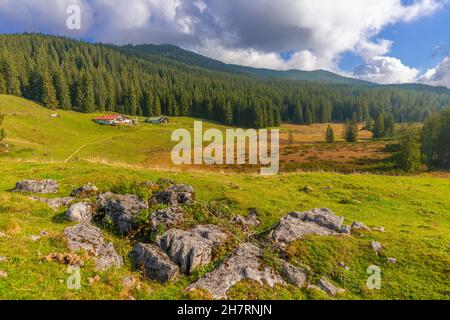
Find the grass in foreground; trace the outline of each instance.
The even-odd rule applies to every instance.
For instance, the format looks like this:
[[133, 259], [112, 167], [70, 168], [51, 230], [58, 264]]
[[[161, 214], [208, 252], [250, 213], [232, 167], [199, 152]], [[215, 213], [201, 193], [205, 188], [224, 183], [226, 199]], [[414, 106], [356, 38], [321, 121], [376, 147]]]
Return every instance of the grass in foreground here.
[[[82, 289], [76, 292], [66, 289], [67, 267], [58, 263], [41, 261], [48, 253], [68, 251], [61, 235], [64, 228], [71, 225], [63, 220], [64, 209], [56, 212], [42, 204], [30, 201], [27, 196], [10, 192], [17, 180], [52, 178], [60, 183], [60, 195], [66, 195], [75, 187], [91, 182], [104, 190], [125, 181], [155, 180], [160, 177], [168, 177], [178, 182], [191, 184], [196, 188], [199, 200], [203, 202], [213, 201], [226, 205], [231, 215], [246, 214], [248, 208], [258, 208], [262, 224], [258, 231], [263, 232], [278, 222], [281, 217], [293, 210], [307, 210], [317, 207], [326, 207], [346, 218], [346, 222], [361, 221], [370, 226], [384, 226], [387, 232], [365, 234], [349, 238], [313, 237], [292, 244], [288, 250], [288, 259], [294, 264], [310, 266], [313, 272], [311, 282], [325, 275], [339, 286], [348, 290], [339, 299], [450, 299], [450, 256], [449, 252], [450, 234], [450, 180], [430, 177], [391, 177], [370, 175], [308, 174], [283, 174], [272, 178], [253, 175], [229, 175], [198, 173], [176, 173], [133, 169], [82, 162], [62, 164], [21, 163], [4, 161], [0, 163], [0, 231], [7, 235], [0, 238], [0, 256], [7, 256], [10, 261], [0, 264], [0, 269], [8, 273], [8, 278], [0, 278], [0, 299], [124, 299], [131, 295], [137, 299], [177, 299], [202, 297], [185, 293], [184, 288], [213, 267], [212, 265], [196, 272], [190, 277], [183, 276], [176, 283], [163, 285], [141, 279], [141, 288], [130, 292], [123, 288], [122, 280], [125, 276], [138, 273], [132, 271], [127, 255], [132, 245], [131, 241], [104, 231], [105, 237], [114, 242], [118, 251], [127, 261], [123, 268], [101, 273], [95, 272], [91, 262], [82, 268]], [[328, 298], [307, 289], [298, 289], [293, 286], [270, 288], [246, 280], [234, 287], [229, 293], [230, 298], [255, 299], [322, 299]], [[382, 289], [370, 291], [366, 288], [367, 268], [371, 265], [378, 265], [382, 271]], [[382, 242], [384, 249], [380, 256], [376, 256], [370, 248], [371, 240]], [[205, 217], [199, 210], [194, 217], [199, 222], [220, 221], [214, 217]], [[31, 235], [38, 235], [43, 229], [51, 234], [35, 242], [31, 240]], [[88, 278], [100, 274], [101, 281], [88, 285]], [[346, 272], [337, 265], [342, 261], [352, 269]], [[398, 264], [387, 264], [387, 257], [398, 258]], [[221, 227], [233, 231], [228, 221], [221, 221]], [[314, 189], [310, 194], [301, 191], [306, 184]], [[272, 253], [268, 252], [267, 264], [273, 263]]]

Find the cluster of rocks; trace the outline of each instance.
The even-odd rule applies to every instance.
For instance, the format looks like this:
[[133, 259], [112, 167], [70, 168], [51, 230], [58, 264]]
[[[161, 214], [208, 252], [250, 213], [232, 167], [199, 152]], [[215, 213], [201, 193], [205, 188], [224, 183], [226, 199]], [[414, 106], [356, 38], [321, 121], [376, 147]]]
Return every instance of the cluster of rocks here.
[[[114, 266], [123, 266], [123, 259], [117, 253], [112, 243], [105, 242], [100, 230], [92, 224], [93, 217], [100, 212], [109, 217], [121, 235], [129, 235], [137, 226], [138, 215], [144, 210], [148, 210], [152, 205], [162, 204], [169, 207], [156, 210], [148, 217], [151, 230], [157, 231], [161, 225], [166, 232], [156, 238], [155, 243], [137, 243], [129, 254], [136, 268], [142, 271], [146, 278], [162, 282], [173, 281], [180, 273], [189, 275], [197, 268], [211, 263], [214, 249], [227, 241], [228, 235], [216, 225], [200, 225], [188, 230], [177, 229], [184, 220], [185, 213], [182, 206], [195, 203], [195, 192], [192, 186], [181, 184], [174, 184], [173, 180], [160, 180], [156, 184], [147, 180], [142, 186], [157, 189], [165, 186], [164, 190], [158, 192], [147, 202], [134, 195], [120, 195], [109, 192], [99, 194], [98, 189], [92, 185], [87, 185], [72, 191], [70, 197], [51, 199], [32, 198], [44, 202], [54, 208], [69, 206], [66, 215], [66, 219], [80, 224], [63, 230], [72, 254], [52, 254], [47, 260], [71, 264], [80, 262], [76, 253], [82, 250], [94, 256], [97, 270], [105, 270]], [[283, 285], [289, 283], [299, 287], [306, 287], [321, 290], [332, 296], [344, 292], [324, 277], [319, 280], [316, 285], [308, 284], [309, 268], [292, 265], [284, 260], [279, 261], [281, 274], [269, 267], [263, 267], [263, 250], [253, 243], [241, 243], [221, 265], [188, 287], [187, 290], [203, 289], [210, 293], [213, 298], [220, 299], [226, 298], [229, 288], [246, 278], [272, 287], [278, 284]], [[267, 241], [277, 250], [284, 250], [290, 243], [310, 235], [331, 236], [348, 236], [356, 232], [371, 232], [370, 228], [359, 222], [344, 226], [344, 218], [336, 215], [325, 207], [304, 212], [291, 212], [269, 231]], [[50, 180], [43, 181], [23, 181], [17, 183], [15, 191], [41, 193], [57, 193], [57, 183]], [[241, 224], [244, 230], [260, 225], [257, 210], [253, 209], [247, 217], [237, 216], [230, 222]], [[372, 241], [372, 247], [377, 255], [382, 249], [382, 244]], [[96, 195], [95, 203], [81, 200]], [[377, 231], [384, 232], [384, 228], [378, 226]], [[395, 258], [390, 258], [389, 263], [396, 263]], [[341, 267], [350, 270], [343, 262]], [[72, 203], [78, 199], [82, 199], [77, 203]]]

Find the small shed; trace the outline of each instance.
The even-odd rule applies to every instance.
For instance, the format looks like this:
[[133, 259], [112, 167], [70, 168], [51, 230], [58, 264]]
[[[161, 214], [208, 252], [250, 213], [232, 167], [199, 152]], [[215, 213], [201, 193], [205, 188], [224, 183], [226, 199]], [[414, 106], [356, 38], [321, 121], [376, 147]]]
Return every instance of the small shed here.
[[169, 123], [169, 118], [164, 116], [159, 116], [161, 117], [152, 117], [148, 118], [145, 122], [147, 123], [154, 124], [165, 125]]

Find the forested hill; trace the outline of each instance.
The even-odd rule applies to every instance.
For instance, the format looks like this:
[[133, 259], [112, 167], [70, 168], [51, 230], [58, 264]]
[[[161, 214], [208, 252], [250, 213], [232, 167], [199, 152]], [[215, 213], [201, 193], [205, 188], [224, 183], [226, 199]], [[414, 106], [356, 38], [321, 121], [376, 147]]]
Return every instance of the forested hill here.
[[176, 61], [166, 54], [149, 54], [124, 47], [87, 43], [59, 37], [30, 34], [17, 35], [0, 35], [0, 92], [24, 97], [38, 102], [49, 108], [71, 109], [82, 112], [111, 111], [135, 115], [187, 115], [219, 121], [223, 123], [249, 127], [277, 126], [282, 120], [303, 123], [342, 121], [352, 118], [361, 121], [376, 117], [380, 113], [392, 112], [397, 121], [421, 121], [434, 111], [450, 105], [450, 95], [446, 93], [379, 86], [374, 87], [325, 84], [278, 79], [259, 78], [253, 75], [215, 70], [193, 63]]
[[376, 86], [376, 84], [361, 80], [341, 76], [324, 70], [310, 71], [292, 70], [282, 71], [260, 68], [255, 68], [231, 64], [226, 64], [220, 61], [209, 58], [183, 49], [173, 45], [158, 45], [147, 44], [143, 45], [132, 45], [124, 46], [124, 48], [134, 52], [146, 54], [163, 56], [169, 59], [187, 64], [196, 66], [211, 70], [235, 73], [266, 78], [276, 78], [302, 81], [315, 82], [326, 84], [345, 84], [359, 86]]

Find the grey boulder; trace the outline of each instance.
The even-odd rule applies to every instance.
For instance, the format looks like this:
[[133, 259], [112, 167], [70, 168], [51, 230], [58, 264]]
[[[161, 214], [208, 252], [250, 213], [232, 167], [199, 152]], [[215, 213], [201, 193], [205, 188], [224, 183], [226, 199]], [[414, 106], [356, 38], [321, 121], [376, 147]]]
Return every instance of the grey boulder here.
[[231, 255], [231, 256], [216, 269], [209, 273], [187, 288], [188, 291], [199, 289], [205, 290], [215, 299], [226, 299], [228, 290], [237, 283], [245, 279], [257, 281], [260, 285], [266, 284], [273, 288], [277, 284], [284, 284], [283, 279], [270, 268], [261, 269], [261, 260], [263, 253], [261, 249], [250, 243], [243, 243]]
[[156, 203], [162, 203], [171, 206], [178, 206], [184, 204], [192, 204], [195, 200], [195, 192], [193, 187], [188, 185], [182, 184], [179, 184], [171, 186], [165, 190], [157, 194], [156, 195], [153, 200]]
[[361, 222], [353, 222], [353, 224], [351, 226], [351, 230], [352, 232], [359, 231], [366, 231], [370, 232], [372, 230], [363, 223]]
[[68, 207], [70, 204], [72, 202], [76, 199], [72, 197], [55, 198], [49, 199], [46, 198], [30, 197], [31, 200], [41, 202], [46, 204], [50, 207], [55, 210], [59, 209], [61, 207]]
[[153, 245], [149, 244], [138, 243], [133, 249], [130, 255], [135, 267], [143, 270], [145, 277], [149, 279], [158, 281], [162, 283], [173, 280], [178, 274], [178, 266], [172, 262], [166, 254], [157, 247]]
[[95, 185], [89, 184], [76, 189], [75, 189], [71, 192], [71, 196], [73, 197], [84, 198], [90, 197], [98, 193], [98, 189]]
[[17, 182], [14, 191], [17, 192], [24, 192], [37, 193], [46, 194], [57, 193], [58, 191], [58, 183], [54, 180], [46, 179], [48, 180], [26, 180]]
[[155, 231], [160, 225], [166, 228], [171, 227], [175, 227], [183, 221], [184, 217], [184, 210], [180, 207], [168, 207], [170, 208], [156, 210], [155, 212], [151, 214], [150, 219], [151, 229]]
[[94, 255], [96, 263], [96, 270], [105, 270], [115, 266], [119, 267], [123, 265], [123, 260], [117, 253], [112, 243], [107, 243], [105, 242], [100, 230], [96, 227], [89, 224], [80, 224], [73, 227], [69, 227], [64, 230], [64, 234], [68, 241], [68, 247], [72, 252], [76, 252], [83, 250]]
[[211, 263], [212, 249], [227, 239], [227, 235], [221, 231], [218, 227], [211, 225], [207, 225], [205, 226], [197, 226], [196, 228], [186, 231], [175, 229], [169, 230], [156, 239], [159, 246], [170, 258], [173, 262], [180, 266], [181, 272], [188, 274], [197, 267]]
[[273, 242], [276, 247], [285, 248], [290, 243], [309, 235], [320, 235], [324, 236], [335, 235], [339, 235], [342, 227], [343, 218], [335, 215], [327, 209], [315, 209], [305, 212], [293, 212], [282, 218], [279, 224], [275, 227], [272, 230], [269, 234], [269, 239]]
[[82, 202], [71, 205], [66, 213], [66, 219], [69, 221], [81, 223], [87, 223], [91, 222], [92, 218], [93, 212], [92, 208], [90, 204], [85, 202]]
[[339, 288], [337, 287], [332, 283], [325, 277], [323, 277], [319, 280], [318, 285], [318, 287], [324, 291], [329, 295], [331, 296], [335, 296], [338, 294], [345, 292], [345, 289]]
[[132, 195], [116, 195], [107, 200], [105, 207], [105, 212], [112, 220], [114, 224], [118, 227], [119, 231], [122, 235], [126, 235], [130, 233], [136, 226], [136, 215], [142, 211], [148, 209], [148, 203], [141, 200], [138, 196]]
[[282, 273], [283, 277], [287, 280], [287, 282], [301, 288], [305, 285], [307, 278], [307, 271], [301, 268], [299, 268], [290, 264], [286, 262], [282, 262]]

